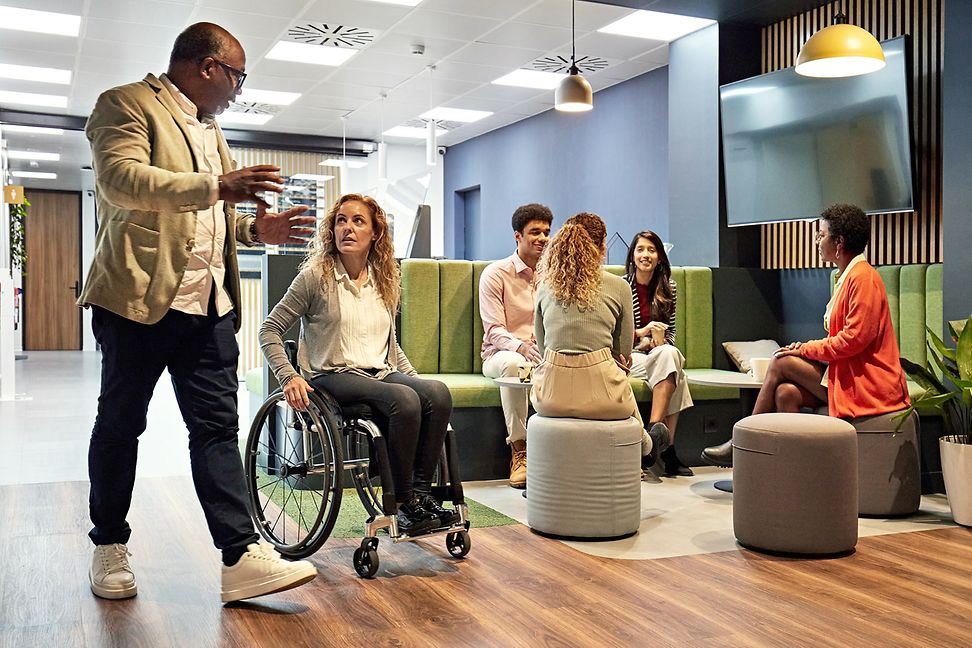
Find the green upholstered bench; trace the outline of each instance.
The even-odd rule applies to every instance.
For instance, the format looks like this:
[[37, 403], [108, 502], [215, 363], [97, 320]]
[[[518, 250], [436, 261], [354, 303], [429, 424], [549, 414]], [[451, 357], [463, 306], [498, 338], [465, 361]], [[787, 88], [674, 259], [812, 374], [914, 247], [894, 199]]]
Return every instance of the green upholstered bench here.
[[[943, 264], [878, 265], [876, 269], [882, 278], [887, 292], [890, 315], [902, 356], [920, 365], [926, 365], [928, 361], [927, 337], [926, 326], [941, 335], [943, 324]], [[924, 390], [916, 383], [908, 380], [909, 392], [913, 400]], [[836, 269], [831, 276], [836, 281]], [[938, 373], [942, 373], [935, 367], [931, 367]], [[919, 411], [923, 415], [931, 412]]]
[[[402, 264], [402, 297], [398, 330], [401, 345], [415, 368], [423, 376], [440, 380], [450, 388], [454, 407], [453, 425], [458, 435], [463, 478], [472, 479], [497, 478], [508, 474], [509, 453], [505, 448], [505, 427], [501, 411], [499, 388], [482, 374], [481, 350], [483, 327], [479, 311], [478, 288], [480, 275], [489, 262], [454, 260], [404, 260]], [[686, 371], [713, 370], [713, 314], [711, 269], [702, 267], [675, 267], [672, 276], [678, 285], [677, 345], [686, 357]], [[692, 385], [691, 392], [696, 403], [688, 422], [679, 426], [680, 435], [688, 436], [715, 420], [728, 427], [738, 416], [738, 389]], [[631, 384], [645, 416], [648, 412], [651, 394], [644, 380], [632, 379]], [[697, 442], [688, 446], [682, 461], [692, 462], [706, 443], [698, 433]], [[723, 404], [721, 412], [709, 411], [707, 422], [703, 422], [704, 404], [711, 401]], [[622, 266], [607, 266], [608, 270], [619, 275], [624, 274]]]

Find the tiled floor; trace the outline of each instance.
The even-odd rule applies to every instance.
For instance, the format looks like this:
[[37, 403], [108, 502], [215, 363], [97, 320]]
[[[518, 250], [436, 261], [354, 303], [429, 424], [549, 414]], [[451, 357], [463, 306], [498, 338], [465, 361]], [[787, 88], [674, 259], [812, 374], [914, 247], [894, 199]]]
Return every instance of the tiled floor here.
[[[87, 445], [97, 408], [100, 380], [100, 353], [94, 352], [31, 351], [26, 359], [15, 363], [17, 400], [0, 403], [0, 484], [38, 483], [87, 480]], [[147, 430], [140, 439], [138, 473], [139, 477], [189, 474], [188, 437], [167, 374], [162, 375], [149, 409]], [[241, 422], [243, 429], [248, 427], [247, 391], [240, 388], [240, 411], [244, 413]]]
[[[86, 455], [88, 439], [96, 410], [99, 387], [100, 355], [94, 352], [30, 352], [28, 359], [16, 362], [18, 401], [0, 403], [0, 484], [87, 481]], [[701, 467], [693, 478], [664, 479], [642, 483], [642, 508], [640, 532], [627, 539], [603, 542], [567, 542], [581, 551], [595, 555], [628, 559], [646, 559], [727, 551], [737, 548], [732, 532], [732, 495], [713, 489], [713, 481], [731, 476], [731, 471]], [[140, 442], [139, 477], [189, 475], [187, 434], [166, 375], [159, 382], [149, 412], [149, 424]], [[923, 496], [920, 515], [898, 520], [861, 519], [858, 533], [863, 536], [931, 529], [953, 524], [944, 495]], [[527, 501], [521, 491], [512, 489], [503, 481], [465, 483], [466, 495], [527, 524]], [[248, 429], [247, 391], [240, 389], [241, 429]]]

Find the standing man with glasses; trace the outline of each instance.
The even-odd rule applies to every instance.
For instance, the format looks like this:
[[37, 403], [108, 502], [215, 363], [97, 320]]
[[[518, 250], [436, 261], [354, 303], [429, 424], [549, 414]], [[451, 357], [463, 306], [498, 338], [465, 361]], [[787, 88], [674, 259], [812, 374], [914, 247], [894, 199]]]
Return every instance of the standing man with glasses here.
[[[200, 23], [188, 27], [175, 41], [167, 73], [106, 91], [100, 96], [85, 129], [93, 154], [99, 221], [95, 256], [78, 304], [93, 308], [93, 331], [102, 351], [101, 391], [89, 448], [91, 540], [96, 544], [88, 578], [94, 595], [116, 600], [136, 596], [137, 589], [127, 545], [131, 531], [127, 521], [135, 478], [138, 438], [145, 428], [148, 404], [162, 372], [167, 369], [188, 431], [192, 478], [215, 546], [222, 551], [222, 601], [229, 602], [289, 589], [314, 579], [317, 570], [308, 561], [286, 562], [256, 534], [247, 510], [244, 476], [238, 443], [237, 376], [240, 283], [235, 245], [301, 243], [315, 220], [301, 215], [305, 207], [272, 214], [256, 192], [281, 190], [278, 166], [262, 165], [234, 170], [225, 139], [214, 119], [238, 96], [245, 78], [245, 52], [235, 37], [214, 23]], [[235, 202], [256, 201], [257, 217], [237, 216]]]

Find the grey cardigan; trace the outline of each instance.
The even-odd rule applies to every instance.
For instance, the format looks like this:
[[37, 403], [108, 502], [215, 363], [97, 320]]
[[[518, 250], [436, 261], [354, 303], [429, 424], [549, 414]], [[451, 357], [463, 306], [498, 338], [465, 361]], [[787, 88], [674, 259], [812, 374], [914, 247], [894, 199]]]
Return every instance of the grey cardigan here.
[[307, 378], [324, 373], [351, 372], [381, 379], [396, 370], [408, 375], [418, 375], [397, 342], [394, 312], [389, 308], [390, 320], [388, 350], [385, 367], [376, 375], [345, 365], [341, 353], [340, 327], [341, 317], [336, 281], [332, 278], [326, 285], [322, 281], [322, 273], [319, 267], [310, 267], [302, 270], [294, 279], [283, 298], [278, 302], [260, 328], [259, 341], [262, 351], [279, 382], [283, 384], [298, 373], [288, 360], [284, 349], [282, 335], [299, 319], [301, 323], [297, 356], [302, 375]]

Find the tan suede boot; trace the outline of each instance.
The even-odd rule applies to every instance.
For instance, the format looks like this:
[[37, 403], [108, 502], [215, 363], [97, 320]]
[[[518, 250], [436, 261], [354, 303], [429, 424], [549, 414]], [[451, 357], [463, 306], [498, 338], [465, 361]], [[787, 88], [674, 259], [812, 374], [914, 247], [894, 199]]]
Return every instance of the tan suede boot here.
[[526, 487], [527, 471], [526, 445], [525, 441], [514, 441], [511, 445], [512, 456], [509, 483], [511, 487], [521, 489]]

